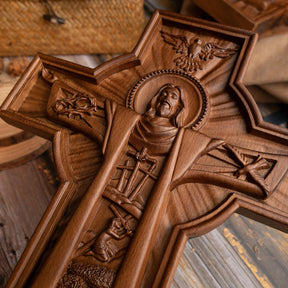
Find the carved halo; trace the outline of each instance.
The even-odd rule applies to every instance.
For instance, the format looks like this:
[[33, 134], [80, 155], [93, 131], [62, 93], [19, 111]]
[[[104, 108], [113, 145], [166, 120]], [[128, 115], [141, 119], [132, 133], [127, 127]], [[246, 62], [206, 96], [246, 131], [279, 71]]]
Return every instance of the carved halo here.
[[184, 127], [196, 130], [200, 129], [205, 123], [208, 117], [209, 111], [209, 103], [207, 94], [204, 88], [198, 79], [184, 72], [177, 70], [159, 70], [154, 72], [153, 72], [146, 75], [138, 81], [130, 91], [127, 98], [126, 103], [127, 107], [136, 111], [137, 113], [144, 114], [147, 106], [150, 101], [163, 85], [170, 83], [182, 88], [183, 93], [185, 93], [187, 101], [185, 109], [189, 109], [189, 114], [188, 112], [186, 118], [184, 121]]

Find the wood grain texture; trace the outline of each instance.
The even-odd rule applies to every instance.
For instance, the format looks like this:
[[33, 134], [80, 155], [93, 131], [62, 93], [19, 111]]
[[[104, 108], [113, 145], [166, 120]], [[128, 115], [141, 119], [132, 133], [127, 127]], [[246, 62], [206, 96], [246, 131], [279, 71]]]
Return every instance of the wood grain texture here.
[[285, 287], [288, 279], [286, 263], [288, 263], [287, 254], [287, 234], [261, 224], [246, 218], [236, 213], [216, 229], [201, 237], [189, 239], [185, 247], [174, 277], [171, 287], [237, 287]]
[[[13, 126], [9, 125], [0, 118], [0, 169], [4, 169], [11, 168], [29, 161], [30, 160], [35, 158], [40, 155], [48, 149], [50, 145], [48, 141], [37, 136], [33, 135]], [[3, 73], [0, 74], [0, 103], [2, 103], [12, 89], [16, 83], [18, 78], [10, 76], [7, 70], [9, 69], [10, 64], [13, 64], [13, 59], [9, 61], [6, 57], [3, 61]], [[26, 63], [24, 64], [27, 68], [29, 61], [25, 57]], [[20, 74], [25, 67], [20, 67], [21, 69], [18, 68]]]
[[57, 180], [51, 167], [51, 161], [45, 153], [44, 155], [21, 166], [6, 170], [0, 171], [0, 207], [0, 231], [1, 235], [0, 239], [1, 243], [0, 258], [0, 287], [4, 287], [8, 280], [15, 266], [33, 234], [39, 222], [57, 189]]
[[[267, 287], [285, 288], [287, 280], [287, 235], [281, 232], [258, 223], [244, 218], [239, 215], [235, 215], [230, 218], [222, 225], [205, 235], [187, 241], [177, 268], [171, 287], [183, 288], [198, 287], [266, 287], [254, 279], [253, 271], [257, 268], [256, 272], [260, 277], [264, 274], [257, 272], [263, 270], [271, 285]], [[22, 195], [6, 194], [13, 188], [9, 185], [0, 191], [5, 191], [4, 197], [2, 196], [1, 208], [2, 214], [1, 219], [1, 278], [0, 287], [4, 288], [12, 271], [19, 259], [22, 252], [26, 246], [28, 235], [32, 235], [45, 209], [28, 211], [24, 208], [26, 215], [25, 219], [17, 220], [14, 215], [12, 220], [8, 217], [12, 207], [5, 209], [7, 203], [3, 200], [9, 195], [13, 202], [13, 206], [19, 207], [25, 198], [34, 199], [36, 191], [40, 194], [37, 200], [37, 207], [46, 205], [50, 202], [53, 192], [47, 198], [42, 195], [50, 185], [57, 183], [56, 170], [48, 163], [51, 163], [50, 156], [46, 154], [38, 160], [34, 160], [20, 168], [5, 170], [5, 182], [12, 177], [12, 182], [16, 179], [20, 186], [13, 187]], [[25, 232], [23, 243], [18, 243], [17, 250], [13, 244], [13, 249], [17, 251], [16, 255], [9, 254], [11, 246], [6, 243], [10, 237], [15, 238], [15, 230], [20, 231], [23, 225], [28, 226], [28, 222], [30, 227], [29, 232]], [[26, 188], [31, 186], [23, 186], [27, 177], [35, 176], [35, 171], [38, 177], [44, 178], [30, 190]], [[243, 261], [243, 247], [251, 261]], [[7, 231], [7, 226], [12, 233], [8, 235], [2, 231]], [[18, 174], [25, 174], [24, 179], [19, 179]], [[224, 228], [228, 232], [224, 237]], [[40, 213], [37, 221], [36, 212]], [[31, 193], [31, 195], [27, 197], [27, 193]], [[31, 172], [30, 166], [34, 167]]]
[[287, 7], [287, 1], [279, 0], [262, 0], [232, 0], [210, 1], [193, 0], [193, 2], [206, 12], [212, 17], [219, 22], [225, 24], [254, 31], [259, 33], [261, 37], [271, 36], [280, 33], [287, 33], [288, 30], [287, 21], [288, 12]]
[[[77, 283], [82, 287], [89, 285], [115, 287], [169, 287], [187, 239], [205, 234], [227, 220], [235, 211], [287, 232], [287, 130], [264, 122], [256, 105], [241, 81], [256, 38], [249, 32], [162, 12], [156, 12], [138, 45], [132, 54], [119, 57], [96, 69], [90, 69], [44, 55], [37, 56], [2, 107], [1, 115], [7, 120], [53, 141], [54, 155], [61, 182], [60, 186], [14, 274], [7, 287], [20, 287], [26, 285], [33, 287], [68, 287]], [[226, 236], [232, 241], [234, 236], [226, 231]]]

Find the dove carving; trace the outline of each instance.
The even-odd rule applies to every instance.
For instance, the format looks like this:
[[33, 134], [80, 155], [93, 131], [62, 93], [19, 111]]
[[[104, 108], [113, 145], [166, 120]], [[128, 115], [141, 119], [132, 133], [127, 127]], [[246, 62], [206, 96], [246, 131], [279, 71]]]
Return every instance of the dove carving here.
[[189, 73], [200, 70], [203, 70], [204, 65], [207, 61], [211, 60], [215, 57], [224, 59], [235, 54], [238, 49], [228, 48], [221, 47], [221, 46], [212, 42], [206, 43], [198, 37], [194, 36], [189, 42], [187, 37], [179, 35], [175, 35], [161, 31], [161, 35], [164, 41], [173, 47], [171, 48], [177, 51], [175, 52], [182, 55], [173, 60], [177, 67], [184, 71]]

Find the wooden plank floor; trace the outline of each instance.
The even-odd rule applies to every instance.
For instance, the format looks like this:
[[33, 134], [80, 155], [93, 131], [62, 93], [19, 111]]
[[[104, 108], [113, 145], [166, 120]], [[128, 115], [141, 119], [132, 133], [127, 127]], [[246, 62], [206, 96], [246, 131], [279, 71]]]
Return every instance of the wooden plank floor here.
[[175, 275], [172, 287], [174, 288], [179, 287], [184, 288], [193, 287], [202, 288], [231, 287], [238, 288], [242, 287], [286, 288], [288, 281], [288, 235], [269, 227], [246, 218], [235, 213], [230, 219], [216, 229], [201, 237], [188, 240], [186, 245]]
[[0, 287], [4, 287], [8, 280], [15, 266], [26, 246], [57, 188], [57, 178], [54, 173], [54, 168], [52, 169], [51, 162], [48, 151], [38, 158], [28, 162], [23, 165], [6, 170], [0, 171]]

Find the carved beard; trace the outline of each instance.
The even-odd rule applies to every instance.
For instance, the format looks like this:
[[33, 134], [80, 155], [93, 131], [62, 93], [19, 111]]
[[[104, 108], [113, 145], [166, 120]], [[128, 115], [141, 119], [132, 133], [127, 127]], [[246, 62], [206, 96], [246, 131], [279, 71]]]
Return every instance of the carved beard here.
[[173, 113], [171, 113], [173, 109], [172, 108], [171, 104], [168, 101], [164, 100], [165, 101], [161, 101], [157, 106], [156, 113], [157, 116], [165, 118], [171, 118], [171, 117]]

